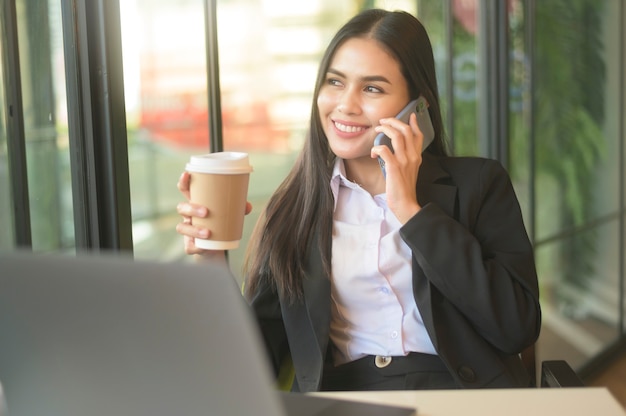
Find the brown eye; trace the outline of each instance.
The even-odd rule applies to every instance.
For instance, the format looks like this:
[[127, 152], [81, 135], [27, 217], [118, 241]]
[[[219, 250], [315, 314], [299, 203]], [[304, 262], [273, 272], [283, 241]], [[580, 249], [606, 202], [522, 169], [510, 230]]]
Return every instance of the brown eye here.
[[343, 84], [338, 79], [334, 78], [329, 78], [326, 80], [326, 84], [328, 85], [335, 86], [342, 86]]
[[383, 90], [375, 86], [368, 86], [364, 88], [364, 91], [370, 93], [382, 93], [383, 91]]

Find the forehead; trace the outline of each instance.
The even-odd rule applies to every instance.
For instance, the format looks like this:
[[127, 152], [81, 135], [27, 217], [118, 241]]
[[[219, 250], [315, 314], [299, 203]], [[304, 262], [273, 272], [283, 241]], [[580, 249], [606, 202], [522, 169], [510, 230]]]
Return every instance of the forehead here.
[[371, 38], [350, 38], [341, 44], [335, 52], [330, 62], [330, 68], [349, 74], [362, 75], [366, 76], [373, 75], [383, 75], [389, 77], [403, 77], [399, 63], [396, 58], [392, 55], [377, 41]]

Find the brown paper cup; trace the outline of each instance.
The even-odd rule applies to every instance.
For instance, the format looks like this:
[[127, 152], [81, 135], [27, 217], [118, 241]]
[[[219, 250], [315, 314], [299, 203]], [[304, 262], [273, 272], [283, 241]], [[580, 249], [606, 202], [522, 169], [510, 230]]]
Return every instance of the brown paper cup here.
[[197, 156], [192, 156], [185, 169], [191, 174], [190, 189], [190, 201], [208, 207], [209, 213], [206, 218], [192, 217], [192, 224], [201, 226], [210, 230], [211, 234], [209, 239], [195, 239], [195, 245], [199, 248], [214, 250], [225, 250], [237, 248], [242, 237], [249, 180], [249, 175], [253, 168], [249, 165], [248, 154], [239, 152], [220, 152]]

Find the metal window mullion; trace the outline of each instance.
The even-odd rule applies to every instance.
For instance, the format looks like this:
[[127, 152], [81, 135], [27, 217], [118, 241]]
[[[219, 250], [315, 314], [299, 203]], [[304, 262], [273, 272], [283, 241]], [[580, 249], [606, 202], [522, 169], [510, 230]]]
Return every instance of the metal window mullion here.
[[446, 43], [446, 53], [447, 57], [446, 74], [446, 82], [447, 86], [446, 90], [447, 108], [447, 116], [446, 127], [449, 143], [453, 154], [455, 149], [454, 122], [455, 118], [454, 103], [455, 105], [454, 96], [454, 21], [452, 0], [447, 0], [445, 3], [445, 19]]
[[510, 102], [510, 63], [509, 38], [510, 40], [509, 27], [508, 2], [498, 2], [497, 0], [495, 14], [496, 36], [498, 49], [496, 58], [498, 75], [497, 78], [497, 89], [496, 93], [497, 97], [497, 136], [494, 138], [497, 144], [497, 158], [502, 163], [505, 168], [509, 168], [510, 164], [509, 146]]
[[[620, 122], [618, 127], [619, 169], [619, 210], [620, 214], [618, 222], [620, 231], [619, 236], [619, 244], [621, 256], [619, 264], [619, 314], [618, 319], [620, 331], [622, 338], [626, 335], [625, 320], [624, 316], [626, 305], [626, 232], [626, 159], [625, 155], [626, 151], [626, 122], [623, 117], [619, 117]], [[626, 30], [623, 28], [626, 23], [626, 9], [623, 2], [620, 2], [618, 7], [621, 23], [619, 26], [619, 38], [618, 65], [620, 66], [619, 77], [618, 111], [623, 115], [626, 111], [626, 78], [624, 65], [626, 64], [625, 54], [626, 46]]]
[[121, 47], [121, 32], [119, 14], [119, 3], [102, 0], [63, 0], [62, 4], [66, 68], [73, 190], [77, 245], [79, 249], [125, 251], [132, 251], [132, 219], [130, 207], [130, 193]]
[[479, 43], [478, 48], [479, 52], [479, 61], [484, 65], [478, 67], [480, 71], [478, 75], [478, 79], [479, 93], [477, 98], [478, 102], [478, 141], [479, 155], [489, 157], [494, 157], [492, 138], [494, 135], [494, 124], [498, 116], [494, 111], [493, 104], [494, 100], [492, 97], [494, 89], [493, 85], [495, 66], [491, 51], [495, 50], [495, 34], [493, 34], [493, 20], [490, 13], [491, 9], [489, 0], [481, 0], [479, 4], [479, 15], [478, 19]]
[[505, 168], [509, 168], [509, 144], [509, 50], [508, 11], [506, 3], [484, 0], [480, 1], [480, 61], [485, 63], [485, 67], [481, 70], [480, 77], [479, 129], [480, 151], [482, 155], [499, 160]]
[[97, 42], [98, 47], [92, 50], [98, 51], [97, 58], [92, 61], [92, 71], [102, 69], [98, 74], [98, 87], [94, 96], [101, 106], [98, 119], [105, 134], [102, 141], [95, 142], [101, 144], [107, 151], [102, 153], [105, 157], [101, 161], [100, 175], [104, 180], [104, 198], [111, 198], [105, 203], [107, 216], [101, 219], [102, 229], [106, 231], [103, 240], [106, 248], [133, 252], [132, 221], [128, 156], [127, 126], [124, 91], [120, 9], [119, 2], [107, 0], [82, 0], [91, 7], [90, 23], [98, 22], [97, 29], [90, 38]]
[[22, 102], [19, 45], [17, 31], [17, 24], [16, 5], [14, 0], [8, 0], [3, 3], [3, 17], [4, 23], [2, 64], [6, 89], [7, 115], [7, 127], [8, 135], [7, 146], [13, 209], [13, 219], [15, 243], [18, 248], [32, 248], [32, 238], [30, 214], [29, 193], [25, 139], [23, 103]]
[[89, 137], [93, 130], [89, 75], [80, 73], [82, 68], [88, 68], [88, 64], [81, 62], [86, 60], [87, 48], [84, 24], [79, 26], [80, 22], [77, 16], [74, 0], [62, 0], [62, 18], [64, 51], [66, 78], [66, 90], [68, 106], [68, 125], [70, 148], [70, 155], [74, 221], [75, 231], [75, 241], [77, 249], [91, 249], [99, 240], [99, 229], [97, 221], [98, 213], [98, 206], [95, 193], [88, 191], [96, 188], [95, 161], [95, 152], [93, 148], [93, 138]]
[[219, 72], [219, 57], [217, 33], [217, 0], [204, 0], [204, 9], [205, 23], [207, 86], [208, 105], [210, 141], [210, 152], [217, 152], [223, 150], [223, 133], [221, 107], [221, 94]]
[[530, 108], [528, 109], [527, 126], [529, 142], [529, 212], [529, 236], [533, 245], [535, 244], [536, 232], [536, 213], [537, 195], [536, 182], [537, 178], [536, 171], [536, 143], [535, 118], [536, 105], [535, 82], [535, 13], [536, 7], [535, 0], [526, 0], [525, 15], [526, 52], [529, 60], [528, 71], [528, 104]]

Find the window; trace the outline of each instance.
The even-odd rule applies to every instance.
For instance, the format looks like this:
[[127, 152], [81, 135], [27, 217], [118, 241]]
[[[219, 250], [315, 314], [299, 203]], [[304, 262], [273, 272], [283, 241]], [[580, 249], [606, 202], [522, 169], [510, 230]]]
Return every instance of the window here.
[[[6, 44], [12, 38], [3, 36], [4, 76], [2, 101], [3, 114], [9, 116], [0, 122], [0, 174], [2, 202], [0, 206], [0, 223], [5, 231], [0, 239], [0, 246], [10, 247], [14, 238], [10, 231], [15, 229], [16, 221], [21, 222], [18, 226], [28, 236], [18, 235], [22, 242], [32, 241], [32, 248], [36, 251], [74, 250], [72, 191], [70, 176], [67, 115], [60, 4], [52, 1], [35, 3], [19, 0], [15, 3], [14, 16], [3, 15], [3, 30], [15, 29], [15, 43]], [[28, 190], [26, 197], [30, 209], [26, 212], [20, 212], [21, 196], [13, 193]], [[8, 91], [6, 81], [10, 75], [12, 80], [21, 80], [18, 90]], [[19, 57], [19, 67], [11, 60], [11, 72], [7, 72], [9, 52]], [[15, 139], [23, 135], [23, 144]], [[9, 102], [8, 109], [5, 101], [8, 96]], [[19, 91], [19, 95], [14, 95], [12, 91]], [[12, 134], [7, 136], [8, 126]], [[16, 18], [10, 23], [7, 18]]]
[[[207, 27], [205, 15], [210, 0], [69, 0], [36, 2], [3, 0], [0, 15], [2, 65], [0, 71], [0, 250], [29, 247], [38, 252], [70, 252], [105, 249], [133, 251], [136, 257], [161, 261], [187, 260], [176, 226], [176, 205], [181, 198], [175, 183], [191, 154], [209, 152], [218, 137], [212, 137], [211, 102], [220, 102], [224, 150], [248, 151], [254, 167], [248, 196], [255, 208], [247, 219], [241, 248], [230, 253], [231, 268], [239, 275], [247, 239], [263, 206], [291, 167], [301, 147], [310, 112], [312, 90], [320, 56], [337, 28], [361, 7], [384, 7], [407, 10], [421, 17], [431, 36], [438, 70], [444, 120], [455, 154], [498, 157], [510, 171], [535, 248], [545, 318], [539, 345], [539, 359], [564, 358], [583, 371], [601, 353], [625, 338], [626, 209], [625, 80], [626, 11], [622, 2], [589, 0], [510, 0], [506, 3], [475, 0], [361, 1], [216, 0], [217, 27]], [[220, 94], [208, 87], [207, 70], [219, 68]], [[208, 52], [206, 39], [211, 30], [217, 34], [219, 56]]]

